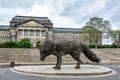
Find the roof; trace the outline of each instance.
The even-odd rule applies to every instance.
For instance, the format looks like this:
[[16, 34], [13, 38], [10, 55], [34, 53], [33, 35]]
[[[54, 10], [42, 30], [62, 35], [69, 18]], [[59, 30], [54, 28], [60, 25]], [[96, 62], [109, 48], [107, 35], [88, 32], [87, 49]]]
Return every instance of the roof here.
[[80, 33], [84, 30], [77, 28], [53, 28], [53, 31], [56, 32], [69, 32], [72, 33], [70, 32], [75, 33]]
[[51, 20], [49, 19], [47, 18], [49, 17], [39, 17], [27, 16], [15, 16], [15, 18], [14, 16], [10, 22], [12, 22], [21, 23], [31, 19], [35, 20], [41, 23], [45, 23], [52, 24]]
[[22, 22], [24, 23], [19, 23], [14, 26], [17, 26], [30, 21], [34, 21], [45, 26], [46, 27], [46, 25], [44, 25], [44, 24], [37, 21], [33, 19], [29, 19], [29, 20]]
[[0, 30], [7, 30], [11, 27], [9, 25], [0, 25]]

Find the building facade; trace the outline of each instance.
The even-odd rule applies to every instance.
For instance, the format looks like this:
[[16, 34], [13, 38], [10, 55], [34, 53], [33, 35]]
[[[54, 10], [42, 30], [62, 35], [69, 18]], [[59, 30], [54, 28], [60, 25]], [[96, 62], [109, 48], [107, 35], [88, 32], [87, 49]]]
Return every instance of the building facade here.
[[51, 21], [48, 17], [40, 17], [24, 16], [16, 16], [12, 18], [10, 22], [10, 25], [0, 25], [0, 42], [13, 41], [17, 41], [15, 42], [19, 41], [24, 38], [29, 38], [31, 42], [32, 45], [35, 46], [37, 40], [41, 40], [43, 41], [47, 39], [50, 39], [55, 41], [58, 42], [61, 40], [67, 39], [72, 40], [76, 40], [80, 42], [82, 39], [81, 40], [82, 29], [68, 28], [57, 28], [53, 27], [53, 23]]

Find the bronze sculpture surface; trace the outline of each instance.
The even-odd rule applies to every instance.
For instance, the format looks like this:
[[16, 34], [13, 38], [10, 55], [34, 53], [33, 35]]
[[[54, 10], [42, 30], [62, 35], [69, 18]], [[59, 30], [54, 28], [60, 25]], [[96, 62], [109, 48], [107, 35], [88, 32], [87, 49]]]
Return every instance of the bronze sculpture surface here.
[[54, 69], [59, 70], [61, 68], [62, 56], [68, 54], [72, 56], [72, 58], [76, 60], [77, 62], [77, 66], [76, 64], [75, 69], [80, 69], [81, 60], [80, 59], [80, 55], [82, 51], [86, 57], [90, 60], [94, 62], [99, 63], [100, 61], [100, 60], [95, 53], [90, 50], [85, 44], [81, 43], [77, 43], [73, 41], [62, 41], [58, 43], [54, 43], [54, 42], [50, 40], [47, 40], [45, 41], [41, 43], [40, 43], [39, 47], [40, 53], [40, 60], [43, 60], [41, 61], [45, 60], [45, 58], [51, 54], [55, 55], [57, 58], [57, 62], [55, 66], [54, 68], [53, 66]]

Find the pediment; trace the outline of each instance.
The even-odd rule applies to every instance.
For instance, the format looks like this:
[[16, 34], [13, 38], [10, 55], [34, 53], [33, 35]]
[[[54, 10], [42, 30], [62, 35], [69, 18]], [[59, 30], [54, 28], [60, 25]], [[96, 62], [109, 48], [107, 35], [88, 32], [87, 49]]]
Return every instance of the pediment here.
[[28, 21], [24, 23], [19, 25], [20, 26], [28, 27], [32, 27], [36, 26], [39, 27], [43, 27], [41, 28], [46, 27], [40, 23], [39, 23], [35, 21], [31, 20], [32, 21]]

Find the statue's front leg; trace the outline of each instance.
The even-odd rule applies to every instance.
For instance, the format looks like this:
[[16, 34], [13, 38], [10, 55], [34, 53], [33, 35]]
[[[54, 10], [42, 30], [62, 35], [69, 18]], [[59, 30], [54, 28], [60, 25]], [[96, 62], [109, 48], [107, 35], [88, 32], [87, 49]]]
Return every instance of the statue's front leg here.
[[53, 67], [54, 69], [59, 70], [60, 70], [61, 66], [62, 58], [62, 56], [58, 56], [57, 58], [57, 62], [55, 67]]
[[59, 61], [57, 56], [57, 61], [55, 66], [52, 68], [56, 69], [58, 65], [58, 61]]
[[75, 69], [80, 69], [80, 66], [81, 62], [80, 58], [75, 59], [77, 60], [77, 66], [76, 64]]

